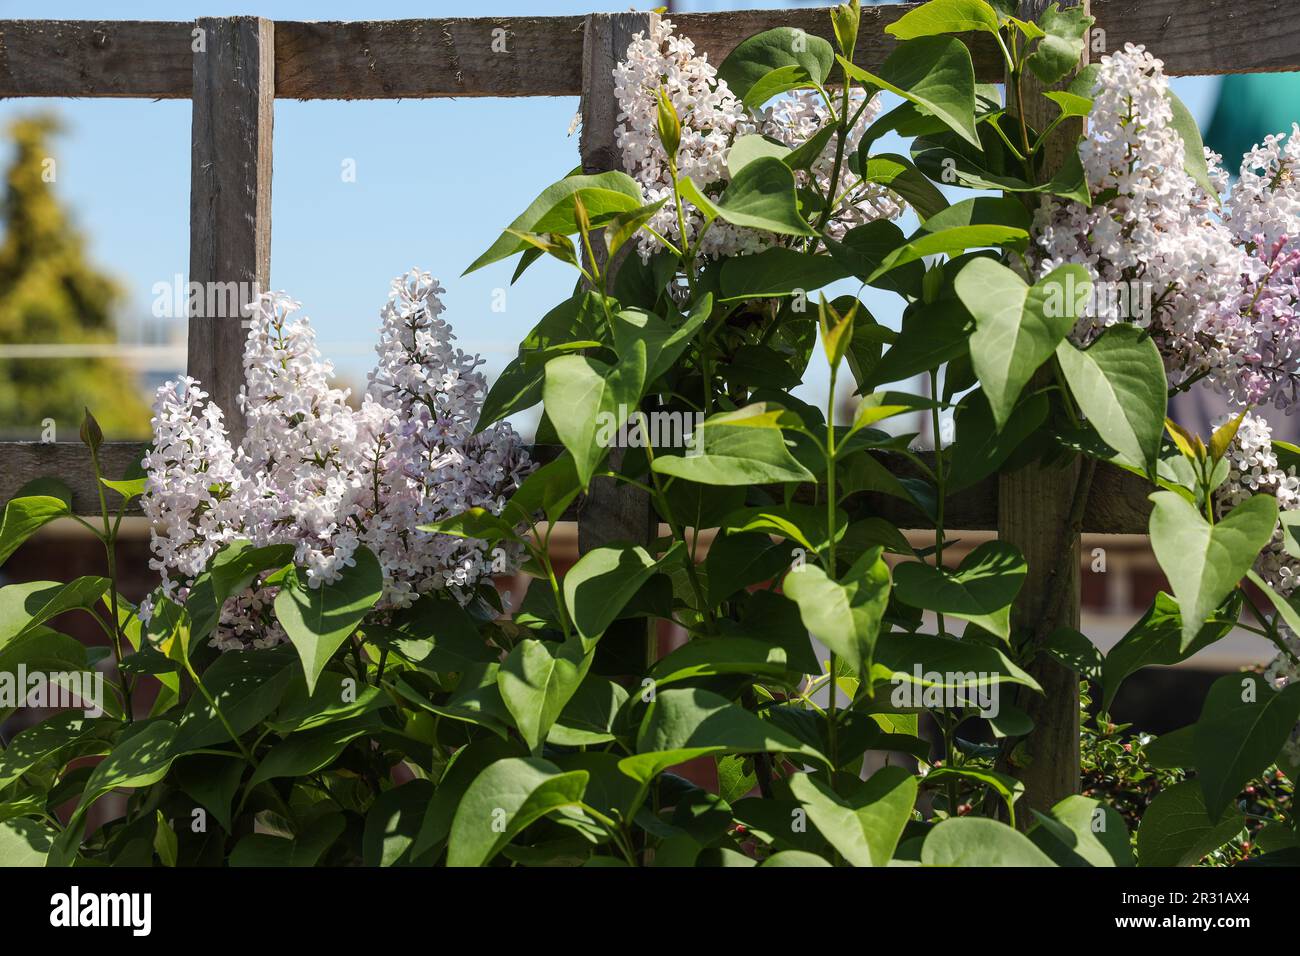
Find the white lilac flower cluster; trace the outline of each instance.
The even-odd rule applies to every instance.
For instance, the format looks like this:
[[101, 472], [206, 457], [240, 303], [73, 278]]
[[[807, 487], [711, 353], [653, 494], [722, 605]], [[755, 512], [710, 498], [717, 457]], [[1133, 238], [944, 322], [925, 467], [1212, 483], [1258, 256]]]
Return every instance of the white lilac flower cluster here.
[[[1034, 238], [1040, 276], [1065, 263], [1086, 264], [1101, 287], [1120, 293], [1097, 296], [1075, 330], [1075, 340], [1083, 344], [1117, 321], [1149, 328], [1163, 355], [1173, 385], [1204, 377], [1239, 405], [1269, 403], [1289, 410], [1300, 398], [1300, 188], [1295, 176], [1300, 155], [1300, 130], [1283, 145], [1281, 137], [1271, 137], [1243, 160], [1240, 181], [1221, 206], [1185, 169], [1183, 140], [1176, 128], [1162, 63], [1139, 46], [1127, 45], [1124, 50], [1101, 59], [1088, 133], [1078, 150], [1090, 192], [1098, 201], [1092, 206], [1046, 197], [1035, 215]], [[1227, 193], [1228, 179], [1214, 154], [1207, 151], [1211, 179], [1219, 193]]]
[[[238, 400], [248, 426], [240, 447], [231, 447], [220, 410], [192, 377], [162, 385], [154, 402], [154, 445], [145, 460], [147, 478], [142, 507], [151, 524], [152, 567], [161, 573], [163, 594], [180, 602], [215, 552], [231, 540], [248, 539], [257, 545], [288, 544], [311, 587], [336, 581], [363, 544], [377, 556], [385, 577], [380, 609], [405, 608], [424, 592], [441, 591], [467, 601], [479, 580], [513, 569], [519, 554], [509, 549], [489, 553], [484, 543], [418, 531], [417, 526], [479, 506], [498, 514], [531, 465], [511, 426], [502, 423], [475, 434], [473, 429], [485, 390], [480, 360], [457, 349], [438, 294], [444, 291], [429, 274], [415, 270], [395, 280], [383, 311], [377, 362], [358, 408], [349, 404], [349, 391], [333, 386], [333, 366], [321, 356], [309, 320], [294, 315], [300, 305], [280, 293], [259, 297], [244, 353], [245, 384]], [[257, 585], [227, 601], [214, 642], [218, 647], [270, 646], [285, 639], [271, 612], [274, 589]]]
[[[731, 145], [742, 135], [763, 134], [790, 148], [800, 146], [828, 122], [830, 113], [816, 91], [794, 91], [758, 113], [751, 112], [735, 97], [705, 55], [697, 55], [691, 39], [673, 34], [673, 24], [661, 16], [647, 34], [635, 34], [624, 59], [614, 70], [615, 88], [620, 110], [615, 138], [627, 173], [640, 183], [648, 202], [668, 199], [647, 225], [676, 244], [681, 239], [666, 153], [657, 134], [658, 91], [662, 88], [681, 119], [681, 142], [676, 159], [679, 174], [713, 195], [729, 178], [727, 159]], [[880, 218], [895, 218], [902, 214], [902, 203], [886, 188], [871, 183], [849, 190], [856, 179], [843, 164], [834, 195], [843, 196], [828, 224], [827, 232], [837, 238], [854, 225]], [[717, 221], [704, 236], [700, 251], [709, 258], [759, 252], [775, 240], [767, 234]], [[807, 172], [797, 173], [801, 185], [810, 185], [825, 195], [833, 172], [834, 138]], [[860, 92], [851, 109], [863, 108], [843, 153], [849, 156], [869, 123], [879, 113], [879, 102], [863, 103]], [[693, 242], [703, 225], [703, 215], [688, 204], [685, 217], [688, 242]], [[659, 249], [655, 238], [644, 233], [638, 247], [643, 260]]]
[[[1215, 492], [1216, 510], [1225, 513], [1253, 494], [1261, 493], [1274, 495], [1280, 512], [1300, 510], [1300, 479], [1294, 466], [1282, 467], [1273, 446], [1271, 429], [1265, 418], [1251, 413], [1245, 413], [1227, 455], [1230, 469], [1227, 479]], [[1271, 542], [1261, 553], [1254, 567], [1265, 581], [1285, 597], [1300, 593], [1300, 561], [1287, 554], [1283, 545], [1282, 527], [1280, 521]], [[1265, 678], [1278, 690], [1300, 679], [1300, 638], [1283, 621], [1277, 620], [1278, 631], [1291, 654], [1279, 653], [1265, 670]], [[1300, 725], [1287, 745], [1292, 751], [1291, 759], [1300, 762]]]

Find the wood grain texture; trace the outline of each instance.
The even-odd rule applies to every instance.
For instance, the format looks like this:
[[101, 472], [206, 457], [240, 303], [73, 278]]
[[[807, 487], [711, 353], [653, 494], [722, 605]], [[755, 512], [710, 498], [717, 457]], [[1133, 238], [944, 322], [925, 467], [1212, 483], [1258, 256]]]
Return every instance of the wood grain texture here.
[[191, 47], [194, 22], [14, 20], [0, 20], [0, 97], [94, 97], [189, 98], [192, 87]]
[[[583, 17], [464, 18], [313, 23], [283, 20], [276, 23], [277, 96], [301, 99], [375, 99], [468, 96], [560, 96], [581, 94]], [[191, 22], [0, 20], [0, 97], [64, 96], [186, 98], [191, 95]], [[1300, 22], [1292, 0], [1093, 0], [1092, 9], [1105, 36], [1104, 53], [1138, 42], [1163, 59], [1170, 76], [1300, 70]], [[747, 35], [787, 24], [829, 38], [829, 22], [824, 6], [792, 9], [677, 14], [672, 19], [716, 65]], [[856, 61], [868, 70], [878, 66], [895, 46], [882, 29], [916, 4], [890, 4], [865, 8]], [[1002, 63], [993, 46], [980, 37], [973, 41], [977, 74], [985, 81], [1001, 80]]]
[[[0, 449], [0, 506], [12, 499], [23, 486], [36, 478], [51, 477], [61, 479], [72, 491], [72, 504], [74, 512], [81, 515], [98, 515], [100, 511], [97, 485], [88, 448], [80, 442], [2, 442]], [[138, 442], [105, 442], [99, 449], [102, 472], [107, 479], [119, 479], [134, 470], [144, 456], [147, 446]], [[138, 504], [127, 509], [127, 514], [139, 514]], [[110, 503], [116, 496], [109, 494]]]
[[[581, 104], [582, 125], [580, 151], [584, 172], [593, 173], [622, 168], [615, 140], [617, 105], [614, 93], [612, 70], [634, 34], [648, 30], [655, 15], [647, 13], [591, 14], [585, 20], [583, 53], [581, 58], [583, 98]], [[612, 479], [597, 478], [592, 481], [589, 492], [578, 505], [578, 544], [580, 553], [615, 542], [647, 544], [657, 535], [658, 523], [647, 493], [633, 486], [620, 484]], [[621, 465], [624, 449], [611, 449], [608, 465], [614, 471]]]
[[[998, 477], [999, 511], [997, 525], [999, 539], [1019, 548], [1028, 563], [1028, 573], [1013, 609], [1013, 626], [1029, 633], [1030, 644], [1040, 644], [1058, 628], [1078, 629], [1080, 622], [1080, 536], [1083, 499], [1091, 497], [1093, 470], [1076, 457], [1065, 466], [1043, 467], [1036, 463]], [[1075, 672], [1043, 654], [1036, 654], [1026, 667], [1042, 687], [1043, 694], [1015, 693], [1016, 703], [1031, 717], [1034, 727], [1013, 749], [1004, 744], [997, 767], [1023, 781], [1026, 791], [1016, 821], [1023, 830], [1035, 823], [1031, 810], [1047, 813], [1056, 803], [1079, 790], [1079, 677]], [[1083, 132], [1082, 120], [1071, 120], [1044, 143], [1042, 177], [1048, 177], [1059, 169]], [[1025, 120], [1031, 128], [1044, 129], [1058, 109], [1041, 95], [1046, 87], [1029, 71], [1021, 80]], [[1028, 21], [1038, 21], [1048, 6], [1047, 0], [1020, 0], [1019, 17]], [[1050, 386], [1054, 377], [1046, 365], [1025, 390]], [[1061, 7], [1080, 7], [1088, 13], [1089, 0], [1065, 0]], [[1088, 63], [1089, 51], [1086, 43], [1079, 67]]]
[[550, 96], [577, 95], [582, 89], [583, 17], [469, 18], [361, 22], [277, 23], [277, 96], [301, 99], [379, 99], [451, 96]]
[[248, 303], [269, 284], [274, 63], [274, 24], [255, 16], [198, 20], [206, 35], [206, 51], [193, 57], [192, 147], [189, 280], [217, 294], [203, 296], [197, 310], [192, 304], [188, 330], [188, 371], [223, 411], [232, 445], [241, 440], [245, 425], [236, 400], [242, 380], [242, 359]]

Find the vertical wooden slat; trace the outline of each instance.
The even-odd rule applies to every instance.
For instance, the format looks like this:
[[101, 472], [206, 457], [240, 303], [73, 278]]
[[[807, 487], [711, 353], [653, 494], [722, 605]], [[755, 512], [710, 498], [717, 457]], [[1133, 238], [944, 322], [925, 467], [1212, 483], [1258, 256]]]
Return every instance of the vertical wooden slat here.
[[203, 48], [193, 52], [193, 79], [190, 264], [191, 289], [202, 289], [202, 305], [191, 308], [188, 333], [188, 370], [223, 410], [232, 441], [238, 442], [244, 430], [236, 400], [242, 380], [242, 357], [247, 303], [255, 292], [268, 288], [271, 229], [271, 189], [274, 86], [274, 22], [256, 17], [202, 18], [197, 21]]
[[[1076, 459], [1064, 467], [1029, 466], [999, 477], [998, 537], [1018, 547], [1028, 560], [1029, 572], [1015, 607], [1016, 622], [1040, 641], [1057, 628], [1080, 626], [1080, 539], [1081, 509], [1076, 500], [1080, 493], [1086, 497], [1093, 473]], [[1025, 782], [1025, 794], [1017, 820], [1024, 827], [1034, 822], [1030, 809], [1045, 812], [1058, 801], [1079, 790], [1079, 713], [1078, 674], [1040, 653], [1027, 668], [1043, 687], [1044, 695], [1022, 694], [1019, 703], [1034, 721], [1034, 728], [1004, 762], [1003, 769]], [[1025, 117], [1032, 128], [1043, 129], [1058, 110], [1040, 95], [1043, 87], [1030, 72], [1022, 80], [1025, 99]], [[1081, 121], [1065, 122], [1045, 145], [1045, 173], [1054, 172], [1073, 149], [1082, 130]], [[1019, 17], [1037, 21], [1048, 5], [1048, 0], [1020, 0]], [[1028, 388], [1050, 384], [1052, 375], [1045, 369]], [[1064, 0], [1061, 7], [1082, 6], [1087, 13], [1089, 0]], [[1087, 63], [1088, 51], [1086, 43], [1081, 66]]]
[[[614, 92], [613, 69], [623, 57], [634, 34], [648, 31], [656, 15], [648, 13], [619, 13], [615, 14], [593, 14], [586, 17], [584, 29], [583, 78], [580, 149], [583, 171], [590, 174], [622, 168], [621, 156], [615, 141], [618, 107]], [[578, 514], [578, 540], [580, 553], [617, 541], [644, 544], [654, 539], [657, 525], [648, 495], [638, 488], [599, 478], [594, 480]], [[611, 449], [608, 465], [616, 471], [623, 459], [623, 449]]]

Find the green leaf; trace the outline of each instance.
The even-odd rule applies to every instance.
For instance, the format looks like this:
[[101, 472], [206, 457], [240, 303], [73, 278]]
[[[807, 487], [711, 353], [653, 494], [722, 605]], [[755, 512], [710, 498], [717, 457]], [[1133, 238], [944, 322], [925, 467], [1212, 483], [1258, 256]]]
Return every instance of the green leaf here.
[[1104, 662], [1101, 680], [1104, 690], [1101, 710], [1107, 713], [1124, 679], [1146, 666], [1177, 664], [1224, 637], [1232, 628], [1237, 617], [1240, 601], [1235, 593], [1229, 600], [1228, 608], [1216, 609], [1215, 620], [1204, 625], [1190, 645], [1182, 648], [1182, 623], [1177, 602], [1168, 594], [1160, 591], [1141, 619], [1109, 650]]
[[942, 821], [930, 831], [921, 849], [921, 862], [923, 866], [1002, 867], [1049, 867], [1057, 865], [1022, 833], [998, 821], [980, 817], [961, 817]]
[[1277, 519], [1277, 501], [1269, 495], [1254, 495], [1235, 507], [1212, 527], [1193, 504], [1174, 492], [1163, 491], [1150, 495], [1154, 506], [1150, 518], [1151, 545], [1160, 565], [1169, 580], [1182, 614], [1182, 648], [1186, 649], [1195, 640], [1203, 625], [1251, 567], [1262, 548], [1271, 540]]
[[[896, 687], [902, 681], [921, 686], [961, 689], [988, 684], [1017, 683], [1041, 692], [1038, 682], [997, 647], [982, 642], [919, 633], [913, 634], [892, 633], [881, 636], [876, 647], [877, 675], [884, 675], [887, 683]], [[972, 673], [978, 676], [973, 683], [967, 679]]]
[[640, 187], [632, 178], [621, 172], [610, 171], [593, 175], [576, 175], [568, 177], [548, 187], [529, 206], [463, 274], [467, 274], [493, 262], [510, 257], [529, 248], [516, 233], [562, 232], [567, 234], [577, 231], [573, 217], [573, 195], [582, 190], [582, 199], [593, 223], [618, 213], [640, 208], [644, 203]]
[[730, 175], [734, 176], [746, 165], [755, 159], [766, 156], [771, 156], [783, 160], [791, 153], [790, 148], [771, 138], [758, 134], [747, 134], [736, 139], [727, 153], [727, 167]]
[[578, 633], [584, 641], [591, 642], [600, 637], [637, 592], [668, 560], [676, 558], [681, 548], [675, 548], [661, 559], [656, 559], [641, 545], [613, 545], [593, 549], [585, 554], [565, 574], [563, 584], [566, 605]]
[[863, 70], [841, 57], [836, 57], [846, 74], [859, 81], [896, 94], [910, 101], [941, 120], [953, 130], [978, 148], [980, 143], [975, 127], [975, 77], [970, 54], [964, 43], [954, 37], [921, 37], [900, 42], [882, 65], [878, 75]]
[[1195, 765], [1209, 816], [1216, 819], [1224, 813], [1245, 785], [1274, 763], [1300, 717], [1300, 684], [1290, 684], [1280, 692], [1274, 691], [1261, 676], [1253, 674], [1229, 674], [1217, 680], [1211, 688], [1194, 731], [1192, 743]]
[[925, 780], [927, 786], [943, 787], [952, 776], [988, 787], [1002, 799], [1009, 815], [1014, 812], [1014, 804], [1025, 794], [1025, 786], [1023, 782], [1006, 774], [973, 766], [954, 767], [944, 766], [930, 770], [926, 775]]
[[[940, 255], [954, 256], [968, 250], [994, 246], [1018, 246], [1023, 244], [1028, 235], [1026, 231], [1017, 227], [994, 224], [968, 225], [929, 231], [940, 213], [926, 220], [924, 228], [903, 246], [888, 254], [877, 269], [868, 278], [872, 283], [897, 267], [922, 260], [927, 256]], [[974, 261], [992, 261], [982, 258]]]
[[814, 476], [791, 455], [779, 422], [780, 409], [768, 410], [764, 403], [756, 403], [732, 412], [721, 413], [706, 420], [697, 431], [694, 446], [685, 456], [659, 455], [653, 461], [653, 471], [690, 481], [711, 485], [736, 486], [781, 482], [812, 480]]
[[810, 552], [820, 551], [841, 536], [847, 523], [847, 514], [837, 508], [834, 517], [835, 527], [827, 527], [828, 516], [825, 507], [796, 503], [787, 505], [758, 506], [740, 509], [728, 515], [723, 522], [723, 529], [729, 534], [755, 532], [778, 535], [797, 542]]
[[773, 543], [767, 535], [755, 533], [729, 533], [714, 538], [704, 562], [709, 602], [716, 606], [736, 592], [753, 584], [769, 581], [789, 568], [792, 560], [792, 546], [785, 543]]
[[473, 507], [466, 511], [428, 524], [418, 526], [416, 530], [482, 541], [490, 544], [504, 540], [512, 540], [518, 537], [515, 527], [509, 520], [482, 507]]
[[420, 830], [411, 848], [412, 857], [418, 859], [446, 839], [459, 803], [468, 788], [484, 769], [501, 759], [520, 756], [519, 744], [515, 741], [486, 737], [470, 743], [455, 753], [439, 779]]
[[233, 867], [296, 867], [313, 867], [344, 832], [348, 822], [342, 813], [332, 812], [318, 817], [308, 824], [292, 839], [265, 833], [250, 833], [243, 837], [230, 853], [229, 865]]
[[307, 777], [327, 767], [335, 761], [351, 741], [376, 731], [381, 725], [372, 713], [362, 717], [294, 734], [274, 745], [262, 759], [247, 786], [248, 791], [268, 780], [287, 777]]
[[1073, 299], [1063, 300], [1077, 282], [1091, 289], [1090, 275], [1082, 265], [1067, 265], [1059, 267], [1030, 287], [1015, 272], [988, 258], [975, 258], [962, 268], [954, 282], [955, 292], [975, 319], [976, 328], [970, 339], [971, 358], [999, 430], [1006, 425], [1024, 386], [1074, 327]]
[[[85, 813], [96, 800], [115, 789], [146, 787], [158, 782], [165, 776], [175, 756], [173, 743], [177, 730], [176, 724], [163, 720], [155, 720], [125, 737], [92, 771], [86, 783], [74, 814], [74, 819], [83, 819]], [[67, 832], [80, 830], [70, 822]]]
[[1060, 866], [1127, 867], [1135, 864], [1128, 831], [1123, 818], [1116, 810], [1094, 799], [1075, 794], [1066, 797], [1052, 807], [1048, 816], [1034, 811], [1039, 823], [1027, 834], [1031, 840]]
[[1052, 3], [1043, 13], [1037, 22], [1044, 35], [1033, 52], [1026, 58], [1026, 64], [1045, 85], [1055, 84], [1064, 78], [1076, 67], [1083, 52], [1086, 34], [1095, 20], [1081, 7], [1072, 7], [1061, 10], [1058, 3]]
[[718, 68], [718, 79], [726, 84], [738, 99], [745, 100], [753, 87], [774, 71], [797, 66], [818, 84], [824, 84], [835, 61], [834, 51], [830, 43], [823, 39], [796, 28], [780, 27], [760, 33], [745, 40], [735, 47]]
[[1168, 398], [1163, 360], [1152, 338], [1134, 325], [1119, 324], [1108, 329], [1087, 349], [1080, 350], [1067, 340], [1057, 345], [1056, 356], [1074, 398], [1098, 435], [1130, 464], [1141, 468], [1154, 479], [1163, 434]]
[[566, 704], [550, 729], [546, 739], [552, 745], [577, 747], [608, 742], [616, 738], [613, 729], [620, 710], [628, 700], [628, 692], [621, 686], [606, 678], [589, 673]]
[[82, 576], [66, 584], [47, 581], [36, 581], [10, 585], [0, 588], [0, 649], [27, 634], [35, 632], [48, 621], [71, 610], [88, 610], [94, 607], [110, 586], [109, 578], [94, 576]]
[[797, 850], [784, 850], [772, 854], [761, 863], [760, 867], [829, 867], [832, 865], [822, 857], [810, 852]]
[[0, 564], [4, 563], [20, 545], [44, 525], [58, 518], [72, 515], [71, 490], [59, 479], [41, 478], [25, 484], [5, 506], [3, 519], [0, 523]]
[[1207, 813], [1200, 785], [1195, 779], [1176, 784], [1162, 792], [1147, 807], [1138, 829], [1136, 841], [1139, 865], [1146, 867], [1193, 866], [1208, 854], [1233, 839], [1244, 828], [1245, 820], [1241, 814], [1232, 811], [1213, 818]]
[[526, 639], [519, 642], [510, 652], [497, 674], [498, 685], [503, 701], [513, 717], [523, 739], [532, 751], [539, 752], [553, 725], [586, 676], [592, 660], [592, 652], [585, 650], [581, 642], [573, 641], [562, 644]]
[[715, 205], [718, 216], [736, 225], [784, 235], [799, 236], [812, 236], [817, 235], [800, 214], [793, 171], [781, 160], [772, 156], [754, 158], [734, 176]]
[[885, 767], [878, 770], [849, 797], [841, 797], [822, 781], [805, 774], [791, 775], [787, 781], [791, 792], [805, 808], [812, 823], [847, 862], [854, 866], [885, 866], [891, 858], [906, 825], [910, 820], [918, 789], [916, 778], [902, 767]]
[[902, 563], [895, 570], [895, 595], [903, 603], [972, 622], [1006, 641], [1010, 641], [1010, 608], [1019, 592], [1027, 574], [1027, 565], [1018, 548], [1001, 541], [991, 541], [978, 546], [967, 555], [955, 570], [941, 569], [919, 562]]
[[616, 351], [621, 356], [630, 355], [637, 340], [645, 342], [648, 372], [646, 378], [647, 384], [655, 381], [672, 370], [675, 363], [710, 317], [713, 303], [712, 293], [705, 293], [678, 326], [671, 326], [655, 314], [638, 310], [626, 310], [616, 313], [613, 326]]
[[852, 673], [865, 676], [871, 672], [874, 653], [890, 591], [890, 574], [888, 566], [881, 557], [882, 548], [876, 547], [866, 551], [838, 581], [831, 578], [821, 566], [805, 564], [788, 572], [783, 583], [784, 594], [799, 605], [801, 621], [816, 639], [841, 658]]
[[920, 305], [903, 317], [901, 333], [879, 361], [859, 382], [861, 390], [911, 378], [967, 353], [971, 324], [969, 315], [949, 300], [927, 305]]
[[59, 768], [70, 758], [81, 754], [84, 747], [88, 745], [93, 749], [96, 741], [106, 750], [107, 746], [102, 740], [114, 727], [114, 722], [84, 717], [80, 711], [63, 711], [52, 716], [42, 722], [17, 733], [0, 754], [0, 792], [31, 769], [43, 763]]
[[772, 70], [759, 79], [748, 91], [742, 101], [743, 105], [751, 111], [758, 112], [773, 97], [792, 90], [815, 88], [811, 75], [805, 68], [799, 65], [789, 65]]
[[585, 490], [623, 424], [637, 408], [646, 382], [647, 356], [644, 342], [636, 342], [629, 353], [614, 366], [586, 356], [567, 354], [546, 363], [543, 395], [547, 413], [561, 441], [572, 455], [580, 482]]
[[806, 294], [850, 275], [849, 269], [838, 259], [830, 255], [811, 254], [777, 245], [756, 254], [724, 259], [721, 269], [720, 284], [722, 301], [790, 295], [802, 292]]
[[955, 416], [956, 442], [952, 445], [948, 489], [949, 493], [972, 486], [993, 473], [1015, 452], [1023, 446], [1047, 419], [1050, 403], [1044, 393], [1032, 394], [1016, 404], [1004, 426], [999, 430], [994, 420], [992, 411], [982, 389], [976, 389], [962, 398], [962, 407]]
[[635, 779], [646, 781], [662, 770], [697, 756], [728, 753], [780, 752], [796, 754], [824, 763], [826, 759], [813, 748], [774, 724], [761, 718], [718, 694], [699, 688], [669, 688], [657, 693], [646, 709], [637, 737], [637, 755], [621, 760], [620, 769]]
[[701, 636], [694, 638], [656, 663], [651, 672], [657, 687], [664, 687], [677, 682], [724, 674], [760, 675], [777, 682], [797, 683], [801, 674], [791, 661], [787, 648], [767, 641], [738, 636], [716, 637]]
[[949, 206], [948, 201], [935, 185], [909, 160], [896, 154], [878, 154], [868, 158], [863, 172], [866, 181], [886, 186], [911, 205], [923, 222]]
[[499, 653], [485, 642], [473, 617], [452, 596], [427, 592], [411, 605], [393, 613], [387, 626], [365, 625], [366, 639], [389, 644], [406, 659], [423, 670], [462, 672], [468, 662], [484, 663], [499, 660]]
[[615, 256], [625, 243], [635, 236], [638, 232], [668, 200], [668, 196], [653, 203], [613, 216], [605, 230], [605, 242], [609, 258]]
[[173, 770], [174, 778], [177, 786], [210, 812], [227, 833], [233, 833], [231, 809], [245, 770], [248, 765], [240, 755], [219, 756], [214, 754], [204, 754], [185, 757], [176, 761]]
[[57, 835], [56, 831], [33, 819], [21, 818], [0, 821], [0, 867], [43, 867]]
[[1210, 177], [1202, 139], [1197, 121], [1191, 112], [1172, 91], [1167, 90], [1166, 94], [1173, 112], [1172, 125], [1183, 140], [1184, 154], [1184, 169], [1207, 194], [1217, 202], [1219, 197], [1215, 185]]
[[925, 36], [976, 31], [998, 33], [999, 21], [996, 11], [984, 0], [930, 0], [910, 10], [893, 23], [885, 27], [885, 33], [904, 41]]
[[489, 862], [521, 831], [531, 823], [556, 810], [580, 805], [589, 777], [585, 769], [563, 773], [553, 763], [537, 758], [510, 758], [495, 762], [480, 773], [466, 791], [455, 814], [450, 831], [447, 866], [482, 866]]
[[[298, 670], [293, 660], [275, 650], [230, 651], [219, 656], [200, 678], [236, 735], [241, 736], [255, 727], [278, 707]], [[203, 694], [194, 693], [181, 717], [174, 746], [176, 755], [230, 741], [230, 734]]]
[[392, 866], [410, 858], [409, 852], [419, 832], [433, 793], [433, 786], [429, 781], [417, 779], [379, 794], [367, 814], [362, 839], [363, 866]]
[[308, 690], [314, 689], [317, 680], [332, 656], [358, 626], [380, 597], [383, 587], [383, 573], [378, 561], [370, 550], [361, 545], [354, 554], [354, 565], [344, 568], [339, 579], [331, 584], [311, 588], [296, 568], [289, 573], [274, 601], [276, 616], [301, 657]]

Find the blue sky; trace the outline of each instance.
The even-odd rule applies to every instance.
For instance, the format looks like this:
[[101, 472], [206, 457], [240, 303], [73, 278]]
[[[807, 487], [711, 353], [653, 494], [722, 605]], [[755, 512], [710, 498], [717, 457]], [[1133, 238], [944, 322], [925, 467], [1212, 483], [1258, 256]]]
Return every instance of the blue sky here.
[[[274, 146], [272, 284], [300, 300], [318, 328], [322, 347], [350, 383], [360, 385], [369, 366], [377, 316], [392, 277], [413, 266], [429, 269], [447, 286], [448, 315], [464, 348], [482, 353], [490, 373], [500, 368], [514, 352], [514, 344], [548, 308], [568, 294], [572, 274], [557, 263], [541, 262], [507, 293], [505, 312], [492, 311], [494, 290], [508, 286], [512, 265], [502, 263], [461, 279], [463, 268], [545, 187], [577, 163], [577, 137], [567, 135], [578, 99], [560, 98], [312, 102], [276, 101]], [[32, 110], [51, 109], [62, 115], [68, 131], [57, 141], [58, 191], [90, 238], [93, 260], [123, 282], [134, 314], [149, 315], [155, 284], [188, 271], [189, 101], [91, 100], [0, 100], [0, 124]], [[149, 2], [121, 0], [110, 5], [74, 0], [0, 0], [0, 18], [187, 20], [219, 12], [307, 20], [571, 14], [629, 8], [616, 0], [376, 0], [341, 2]], [[1202, 121], [1212, 108], [1217, 79], [1176, 79], [1174, 88]], [[752, 1], [689, 0], [678, 5], [687, 10], [717, 10], [787, 5]], [[882, 322], [897, 319], [887, 297], [879, 302]], [[345, 182], [342, 171], [345, 161], [355, 161], [356, 182]], [[825, 388], [813, 379], [813, 395]]]

